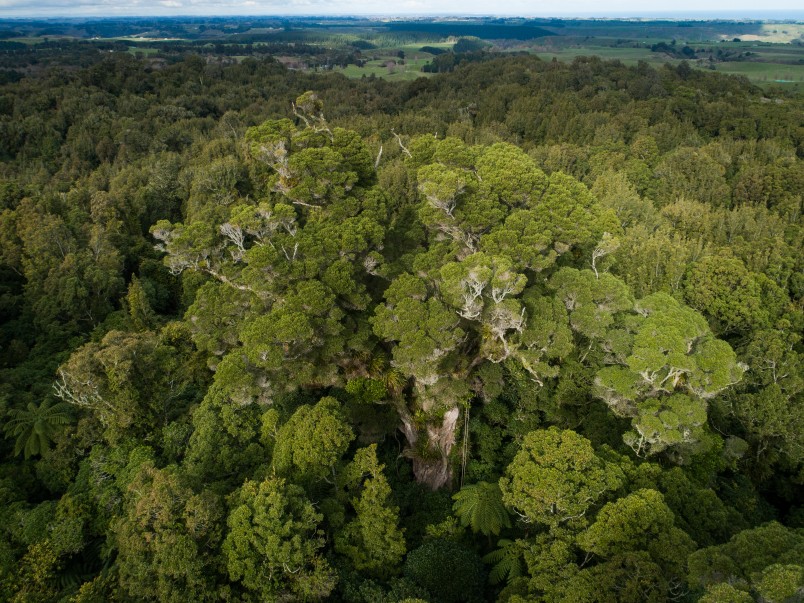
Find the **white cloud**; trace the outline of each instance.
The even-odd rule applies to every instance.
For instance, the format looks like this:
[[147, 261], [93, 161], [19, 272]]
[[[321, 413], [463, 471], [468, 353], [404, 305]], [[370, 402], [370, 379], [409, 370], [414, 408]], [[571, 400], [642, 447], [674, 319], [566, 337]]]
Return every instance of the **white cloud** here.
[[705, 11], [711, 14], [723, 11], [735, 16], [741, 11], [756, 17], [761, 16], [761, 11], [787, 10], [802, 14], [800, 0], [774, 0], [762, 9], [757, 9], [755, 0], [710, 0], [705, 6], [696, 0], [656, 0], [648, 6], [638, 0], [607, 0], [604, 9], [598, 0], [565, 0], [559, 4], [535, 3], [528, 0], [513, 0], [491, 5], [485, 0], [403, 0], [393, 3], [383, 0], [58, 0], [0, 0], [0, 17], [76, 16], [118, 16], [129, 15], [148, 16], [185, 15], [234, 15], [238, 14], [287, 15], [322, 14], [340, 15], [351, 14], [487, 14], [538, 16], [568, 16], [582, 14], [599, 16], [628, 14], [632, 16], [663, 14], [678, 16], [686, 12], [693, 18], [698, 17]]

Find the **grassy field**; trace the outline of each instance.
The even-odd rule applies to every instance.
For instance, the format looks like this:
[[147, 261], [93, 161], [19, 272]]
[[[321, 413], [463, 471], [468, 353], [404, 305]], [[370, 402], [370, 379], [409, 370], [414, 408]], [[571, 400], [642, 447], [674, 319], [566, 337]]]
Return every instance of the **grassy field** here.
[[72, 36], [62, 35], [44, 35], [46, 36], [26, 37], [15, 37], [8, 41], [19, 42], [31, 46], [43, 43], [47, 41], [55, 42], [64, 40], [71, 41], [79, 39]]
[[[772, 44], [767, 41], [746, 41], [741, 39], [741, 42], [728, 41], [703, 44], [691, 44], [692, 47], [752, 54], [741, 61], [716, 61], [712, 63], [703, 58], [689, 60], [691, 66], [703, 69], [711, 69], [712, 64], [719, 73], [745, 76], [753, 83], [762, 86], [776, 85], [800, 91], [804, 89], [804, 47], [788, 44]], [[658, 52], [651, 52], [649, 45], [659, 40], [639, 40], [646, 45], [642, 47], [620, 47], [612, 45], [612, 40], [594, 39], [580, 43], [570, 44], [552, 38], [548, 44], [532, 45], [529, 50], [544, 60], [556, 59], [565, 62], [571, 61], [580, 56], [598, 56], [605, 59], [619, 60], [627, 65], [635, 65], [640, 61], [644, 61], [655, 66], [663, 63], [678, 64], [681, 60]], [[697, 56], [705, 57], [709, 55], [705, 53]], [[792, 29], [793, 25], [785, 24]]]
[[[432, 75], [421, 71], [421, 68], [432, 60], [433, 54], [421, 51], [423, 44], [408, 44], [390, 48], [379, 48], [363, 51], [364, 58], [368, 59], [364, 66], [349, 65], [344, 68], [336, 68], [332, 70], [341, 73], [350, 78], [359, 78], [372, 76], [394, 81], [411, 81], [419, 77]], [[448, 49], [453, 46], [453, 42], [443, 42], [424, 45]], [[404, 60], [399, 55], [400, 51], [404, 53]]]
[[128, 46], [128, 53], [136, 56], [141, 54], [147, 56], [153, 55], [158, 53], [160, 49], [150, 47], [138, 46]]
[[804, 40], [804, 24], [798, 23], [768, 23], [761, 25], [759, 34], [753, 35], [748, 35], [744, 34], [736, 36], [745, 41], [762, 41], [776, 43], [788, 43], [797, 39]]
[[560, 61], [570, 61], [580, 56], [598, 56], [605, 59], [619, 60], [627, 65], [636, 65], [640, 60], [656, 65], [668, 62], [678, 62], [658, 53], [651, 52], [649, 48], [617, 48], [606, 46], [587, 45], [587, 46], [552, 49], [548, 51], [535, 50], [535, 54], [543, 60], [549, 61], [555, 58]]
[[793, 65], [753, 62], [725, 62], [716, 64], [715, 69], [719, 73], [745, 76], [753, 83], [762, 86], [768, 86], [773, 85], [798, 91], [804, 91], [804, 65]]
[[391, 59], [385, 60], [380, 59], [368, 61], [362, 68], [355, 65], [350, 65], [344, 68], [339, 67], [332, 70], [341, 73], [350, 78], [359, 78], [372, 76], [379, 77], [392, 81], [410, 81], [429, 74], [421, 72], [421, 67], [429, 61], [423, 59], [415, 61], [406, 59], [404, 65], [396, 64], [391, 65]]

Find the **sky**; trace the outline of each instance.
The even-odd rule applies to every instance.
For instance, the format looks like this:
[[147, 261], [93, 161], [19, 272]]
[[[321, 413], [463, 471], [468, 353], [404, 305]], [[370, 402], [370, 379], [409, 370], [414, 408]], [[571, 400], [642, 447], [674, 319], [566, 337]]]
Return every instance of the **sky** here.
[[789, 18], [804, 19], [801, 0], [770, 0], [762, 5], [753, 0], [653, 0], [649, 3], [639, 0], [563, 0], [559, 2], [540, 2], [536, 0], [509, 0], [498, 4], [483, 0], [399, 0], [392, 2], [385, 0], [0, 0], [0, 18], [63, 16], [83, 17], [158, 16], [181, 15], [361, 15], [484, 15], [548, 17], [559, 16], [619, 17], [722, 18], [784, 19]]

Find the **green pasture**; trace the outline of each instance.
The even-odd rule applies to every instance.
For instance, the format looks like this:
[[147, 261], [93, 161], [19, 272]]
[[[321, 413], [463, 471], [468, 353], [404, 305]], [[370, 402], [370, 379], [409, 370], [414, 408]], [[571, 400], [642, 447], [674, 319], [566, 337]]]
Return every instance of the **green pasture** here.
[[[736, 47], [754, 54], [749, 60], [718, 62], [714, 63], [715, 70], [721, 73], [744, 76], [757, 85], [778, 85], [799, 90], [804, 89], [804, 48], [790, 45], [771, 45], [759, 42], [725, 42], [721, 44], [712, 42], [711, 48], [721, 47], [733, 49]], [[640, 48], [618, 47], [596, 44], [587, 44], [562, 47], [535, 46], [531, 51], [543, 60], [549, 61], [555, 59], [564, 62], [570, 62], [579, 56], [598, 56], [604, 59], [618, 60], [627, 65], [636, 65], [640, 60], [655, 65], [666, 63], [677, 64], [681, 61], [661, 53], [651, 52], [648, 47]], [[690, 65], [709, 69], [708, 63], [704, 61], [689, 60]], [[694, 48], [704, 45], [695, 44]]]
[[[432, 60], [433, 55], [419, 50], [424, 46], [430, 46], [448, 49], [453, 46], [455, 42], [438, 42], [434, 43], [413, 43], [390, 47], [370, 49], [362, 51], [363, 58], [368, 59], [364, 66], [349, 65], [344, 68], [335, 68], [331, 70], [343, 74], [347, 77], [355, 79], [372, 76], [392, 81], [411, 81], [419, 77], [432, 75], [422, 72], [421, 68]], [[404, 60], [397, 55], [399, 51], [404, 52]], [[401, 59], [405, 64], [400, 64]]]
[[160, 49], [150, 47], [132, 46], [128, 46], [128, 53], [136, 56], [140, 54], [147, 56], [153, 55], [158, 53]]
[[41, 44], [48, 41], [54, 42], [67, 40], [67, 42], [80, 39], [73, 36], [61, 35], [47, 35], [43, 36], [15, 37], [6, 41], [17, 42], [32, 46], [33, 45]]
[[715, 64], [715, 70], [719, 73], [745, 76], [753, 83], [763, 86], [775, 85], [800, 91], [804, 89], [804, 64], [796, 65], [760, 62], [726, 62]]
[[540, 51], [535, 51], [536, 55], [543, 60], [550, 61], [554, 58], [560, 61], [571, 61], [580, 56], [598, 56], [604, 59], [618, 60], [627, 65], [635, 65], [640, 61], [645, 61], [649, 63], [658, 64], [669, 62], [676, 62], [659, 53], [651, 52], [649, 48], [621, 48], [606, 46], [595, 46], [574, 47], [555, 49], [546, 52]]
[[344, 68], [334, 68], [332, 71], [341, 73], [350, 78], [358, 79], [364, 76], [368, 77], [372, 75], [381, 78], [391, 81], [410, 81], [429, 74], [421, 72], [421, 67], [429, 62], [431, 56], [427, 54], [427, 58], [409, 59], [406, 57], [404, 65], [398, 64], [390, 66], [388, 64], [393, 58], [372, 60], [368, 61], [365, 66], [361, 67], [354, 65], [349, 65]]

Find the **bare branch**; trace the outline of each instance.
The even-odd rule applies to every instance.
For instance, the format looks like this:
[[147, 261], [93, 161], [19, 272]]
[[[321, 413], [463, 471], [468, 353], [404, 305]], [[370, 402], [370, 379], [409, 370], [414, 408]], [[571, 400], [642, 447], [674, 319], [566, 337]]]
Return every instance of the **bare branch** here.
[[245, 236], [243, 230], [238, 226], [228, 222], [220, 225], [220, 232], [230, 240], [235, 245], [237, 249], [231, 252], [234, 261], [239, 262], [244, 256], [246, 251], [244, 246], [245, 240]]
[[393, 130], [391, 130], [392, 134], [395, 136], [398, 143], [403, 153], [404, 153], [410, 158], [412, 158], [412, 155], [408, 149], [403, 143], [401, 137]]

